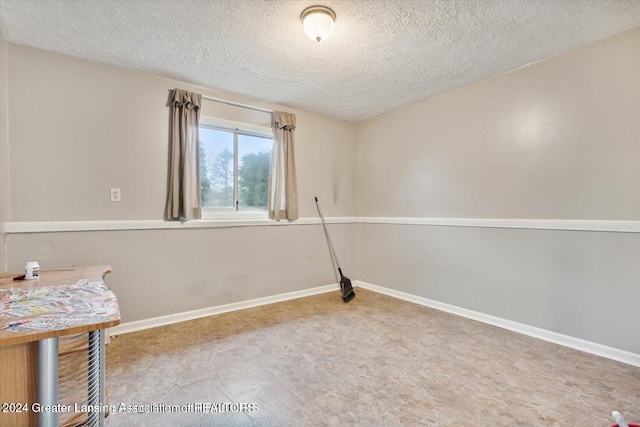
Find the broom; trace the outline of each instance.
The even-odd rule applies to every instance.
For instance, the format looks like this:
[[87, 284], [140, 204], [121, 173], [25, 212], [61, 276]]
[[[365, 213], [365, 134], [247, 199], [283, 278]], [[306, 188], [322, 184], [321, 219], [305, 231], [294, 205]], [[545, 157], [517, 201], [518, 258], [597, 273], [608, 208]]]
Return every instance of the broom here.
[[353, 289], [350, 279], [343, 274], [336, 255], [325, 221], [322, 210], [317, 197], [315, 197], [315, 201], [320, 215], [329, 247], [333, 265], [335, 270], [336, 267], [340, 276], [340, 286], [342, 294], [342, 299], [344, 303], [348, 303], [350, 301], [356, 296]]

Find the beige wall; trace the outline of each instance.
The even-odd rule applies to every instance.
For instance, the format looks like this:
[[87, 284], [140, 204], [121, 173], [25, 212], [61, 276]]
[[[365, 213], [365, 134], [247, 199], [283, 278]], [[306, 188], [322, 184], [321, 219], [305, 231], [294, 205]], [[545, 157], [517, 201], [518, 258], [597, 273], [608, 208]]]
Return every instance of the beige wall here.
[[[166, 195], [168, 146], [168, 90], [176, 86], [216, 97], [293, 112], [297, 114], [296, 153], [301, 217], [317, 216], [312, 196], [323, 194], [328, 196], [327, 214], [334, 216], [352, 216], [356, 214], [355, 131], [354, 125], [321, 116], [187, 85], [166, 79], [17, 45], [9, 44], [9, 74], [11, 165], [26, 165], [11, 168], [11, 221], [134, 220], [162, 219]], [[203, 114], [214, 114], [227, 107], [204, 101]], [[109, 199], [110, 187], [121, 187], [122, 203], [112, 203]]]
[[[358, 215], [363, 216], [380, 216], [629, 220], [640, 220], [640, 101], [640, 28], [562, 55], [467, 86], [373, 119], [358, 126]], [[397, 205], [390, 204], [392, 194], [397, 194]]]
[[9, 218], [9, 205], [8, 168], [9, 164], [8, 145], [8, 130], [7, 109], [8, 105], [7, 88], [7, 43], [0, 31], [0, 272], [6, 272], [4, 244], [5, 234], [5, 223]]
[[637, 233], [621, 233], [458, 227], [419, 226], [388, 224], [359, 224], [357, 229], [358, 243], [358, 279], [425, 298], [581, 339], [640, 354], [640, 324], [637, 318], [640, 299], [640, 238]]
[[[358, 125], [358, 216], [392, 217], [640, 220], [640, 29], [636, 29], [562, 55], [449, 92]], [[640, 233], [620, 233], [462, 228], [417, 225], [358, 224], [357, 275], [359, 280], [640, 354], [637, 308], [640, 298]], [[397, 205], [390, 203], [395, 193]]]
[[[106, 279], [118, 297], [123, 323], [264, 297], [336, 283], [323, 231], [320, 225], [292, 225], [280, 227], [275, 226], [217, 229], [90, 232], [9, 234], [10, 266], [22, 267], [14, 261], [36, 257], [46, 268], [77, 265], [111, 264], [113, 271]], [[353, 223], [332, 226], [332, 237], [345, 271], [355, 272], [355, 237], [356, 227]], [[338, 291], [336, 286], [336, 304], [342, 304]]]
[[[355, 125], [338, 120], [193, 86], [145, 74], [17, 45], [8, 44], [10, 146], [11, 222], [124, 220], [162, 220], [166, 196], [168, 157], [169, 89], [179, 87], [216, 97], [268, 108], [293, 112], [297, 115], [296, 152], [300, 216], [318, 218], [313, 196], [327, 195], [326, 216], [356, 216]], [[127, 322], [336, 283], [323, 234], [319, 225], [221, 229], [124, 231], [13, 234], [8, 237], [8, 263], [11, 270], [20, 271], [27, 260], [38, 260], [43, 269], [101, 263], [112, 264], [113, 270], [109, 283], [121, 300], [123, 321]], [[337, 248], [346, 269], [355, 272], [355, 224], [333, 225]], [[204, 100], [203, 115], [224, 114], [227, 119], [264, 121], [265, 117]], [[110, 187], [121, 187], [122, 203], [109, 202]]]

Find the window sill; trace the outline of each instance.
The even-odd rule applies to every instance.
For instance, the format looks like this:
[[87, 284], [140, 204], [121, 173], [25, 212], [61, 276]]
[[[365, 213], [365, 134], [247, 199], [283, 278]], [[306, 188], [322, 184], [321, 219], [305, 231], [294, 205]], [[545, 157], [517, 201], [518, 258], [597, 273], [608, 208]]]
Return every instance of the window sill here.
[[204, 210], [202, 214], [201, 221], [250, 221], [269, 220], [267, 211], [235, 211], [219, 212], [215, 212]]

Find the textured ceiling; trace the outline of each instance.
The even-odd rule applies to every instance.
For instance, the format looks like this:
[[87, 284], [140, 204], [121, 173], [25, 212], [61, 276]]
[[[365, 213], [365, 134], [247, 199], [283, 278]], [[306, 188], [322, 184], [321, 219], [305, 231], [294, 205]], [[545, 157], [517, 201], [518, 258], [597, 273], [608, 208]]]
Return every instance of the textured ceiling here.
[[[519, 67], [640, 25], [640, 0], [334, 0], [302, 1], [280, 0], [151, 1], [145, 0], [53, 1], [0, 0], [0, 28], [8, 41], [78, 57], [121, 66], [292, 107], [357, 122], [489, 76]], [[329, 6], [337, 13], [334, 35], [322, 43], [313, 42], [305, 36], [298, 16], [304, 8], [315, 3]]]

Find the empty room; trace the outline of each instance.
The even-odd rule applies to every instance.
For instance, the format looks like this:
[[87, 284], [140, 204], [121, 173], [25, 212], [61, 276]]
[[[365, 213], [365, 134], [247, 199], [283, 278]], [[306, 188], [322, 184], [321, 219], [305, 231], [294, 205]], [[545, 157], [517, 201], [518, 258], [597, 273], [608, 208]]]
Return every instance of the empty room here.
[[0, 0], [0, 426], [587, 426], [640, 426], [640, 0], [128, 0]]

